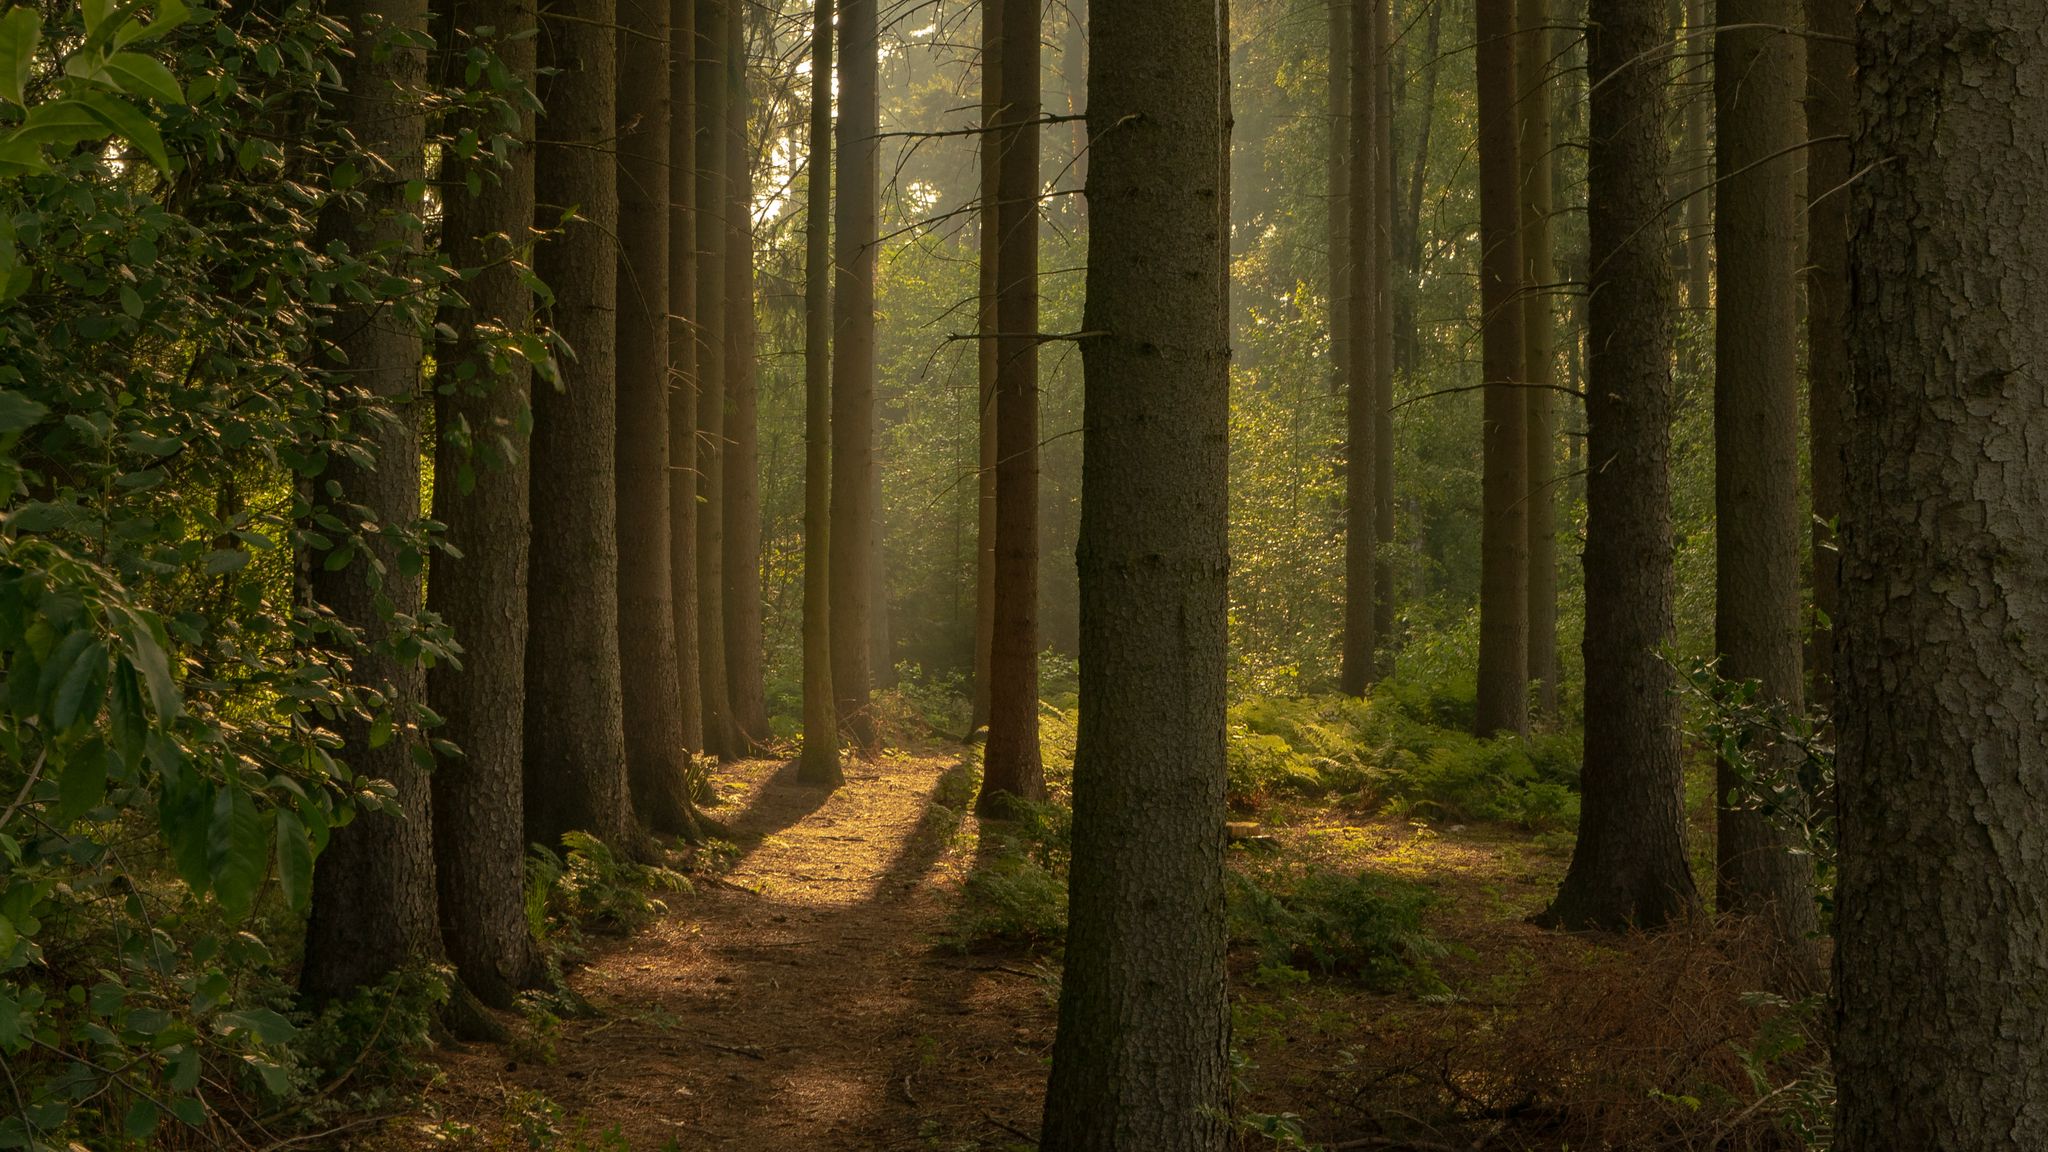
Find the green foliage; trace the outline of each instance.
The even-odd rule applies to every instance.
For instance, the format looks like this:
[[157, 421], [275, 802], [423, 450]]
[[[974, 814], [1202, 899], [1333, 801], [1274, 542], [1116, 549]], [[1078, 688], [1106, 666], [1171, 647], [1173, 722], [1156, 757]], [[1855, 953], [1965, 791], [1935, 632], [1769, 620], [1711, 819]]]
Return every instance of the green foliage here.
[[1432, 901], [1429, 892], [1418, 884], [1370, 872], [1347, 875], [1323, 869], [1294, 870], [1276, 869], [1263, 873], [1230, 872], [1228, 907], [1233, 936], [1256, 946], [1260, 979], [1286, 981], [1290, 973], [1309, 972], [1324, 976], [1344, 976], [1381, 992], [1407, 988], [1425, 991], [1441, 990], [1441, 982], [1428, 965], [1445, 951], [1423, 928], [1422, 913]]
[[1071, 862], [1072, 813], [1065, 804], [1014, 802], [1010, 821], [983, 821], [980, 857], [964, 883], [961, 902], [954, 912], [946, 941], [962, 951], [1003, 945], [1053, 949], [1064, 943], [1068, 919], [1068, 875]]
[[560, 857], [537, 845], [530, 847], [527, 868], [526, 907], [530, 925], [535, 923], [537, 910], [544, 916], [536, 935], [545, 940], [561, 926], [607, 935], [624, 935], [639, 930], [667, 911], [665, 902], [649, 894], [656, 891], [684, 893], [691, 891], [687, 877], [666, 867], [637, 863], [621, 857], [614, 848], [588, 833], [572, 831], [563, 835], [564, 854]]

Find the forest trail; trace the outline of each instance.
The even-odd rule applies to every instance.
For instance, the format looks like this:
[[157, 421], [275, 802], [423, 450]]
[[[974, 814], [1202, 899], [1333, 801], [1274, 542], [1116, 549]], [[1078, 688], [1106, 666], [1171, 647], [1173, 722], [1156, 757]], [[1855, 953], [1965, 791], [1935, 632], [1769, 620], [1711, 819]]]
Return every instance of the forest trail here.
[[704, 1149], [855, 1149], [1028, 1146], [1018, 1133], [1035, 1130], [1054, 1013], [1028, 962], [967, 957], [938, 944], [959, 878], [972, 864], [971, 765], [959, 759], [891, 754], [873, 762], [849, 762], [846, 785], [832, 792], [798, 784], [793, 764], [756, 760], [726, 767], [716, 776], [725, 802], [713, 811], [741, 853], [729, 871], [669, 900], [670, 912], [632, 938], [597, 941], [569, 981], [602, 1015], [562, 1021], [550, 1045], [479, 1046], [435, 1058], [443, 1074], [426, 1094], [424, 1114], [386, 1128], [372, 1148], [551, 1148], [643, 1152]]

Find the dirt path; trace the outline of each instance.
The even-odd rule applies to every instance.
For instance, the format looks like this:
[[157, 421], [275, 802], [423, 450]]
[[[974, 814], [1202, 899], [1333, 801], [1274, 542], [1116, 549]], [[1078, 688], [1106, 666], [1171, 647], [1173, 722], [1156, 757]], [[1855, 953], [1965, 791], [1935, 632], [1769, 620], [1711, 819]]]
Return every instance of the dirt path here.
[[846, 786], [831, 793], [797, 784], [792, 765], [751, 761], [721, 773], [722, 818], [743, 854], [729, 874], [681, 897], [654, 927], [630, 939], [600, 944], [570, 983], [604, 1015], [561, 1024], [550, 1061], [530, 1043], [515, 1049], [480, 1047], [438, 1059], [446, 1076], [427, 1093], [428, 1116], [388, 1132], [378, 1147], [602, 1149], [606, 1150], [980, 1148], [1027, 1146], [1017, 1131], [1035, 1131], [1053, 1017], [1044, 986], [1023, 963], [964, 957], [936, 944], [974, 840], [963, 791], [966, 769], [944, 758], [893, 757], [852, 767]]

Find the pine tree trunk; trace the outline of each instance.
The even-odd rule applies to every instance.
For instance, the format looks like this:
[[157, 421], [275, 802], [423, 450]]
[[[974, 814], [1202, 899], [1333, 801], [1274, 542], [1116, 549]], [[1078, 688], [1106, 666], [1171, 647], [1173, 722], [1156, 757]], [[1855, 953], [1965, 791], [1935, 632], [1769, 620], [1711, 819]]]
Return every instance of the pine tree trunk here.
[[730, 192], [727, 275], [727, 438], [724, 465], [725, 526], [724, 583], [726, 660], [733, 722], [744, 748], [757, 747], [770, 736], [766, 709], [761, 571], [761, 514], [757, 417], [757, 324], [754, 307], [753, 153], [749, 138], [751, 99], [747, 77], [744, 21], [729, 20], [730, 135], [728, 145]]
[[1669, 150], [1663, 130], [1667, 91], [1662, 68], [1646, 65], [1669, 41], [1657, 6], [1633, 0], [1589, 0], [1588, 73], [1592, 78], [1588, 148], [1589, 259], [1585, 585], [1585, 736], [1579, 837], [1565, 879], [1543, 922], [1567, 928], [1653, 928], [1690, 915], [1698, 902], [1686, 855], [1682, 760], [1674, 676], [1662, 653], [1674, 640], [1674, 545], [1670, 491], [1674, 282], [1662, 231]]
[[969, 737], [989, 723], [992, 673], [991, 660], [995, 622], [997, 467], [996, 379], [999, 357], [996, 339], [1000, 224], [998, 220], [1000, 143], [993, 126], [1001, 122], [1001, 0], [982, 0], [982, 56], [980, 64], [983, 132], [980, 138], [979, 284], [978, 397], [977, 419], [978, 473], [974, 690]]
[[1854, 123], [1854, 0], [1805, 0], [1808, 24], [1806, 105], [1808, 125], [1807, 173], [1808, 235], [1806, 275], [1808, 331], [1809, 441], [1812, 510], [1811, 545], [1814, 622], [1808, 645], [1807, 682], [1816, 704], [1831, 704], [1833, 684], [1834, 621], [1839, 609], [1840, 566], [1834, 526], [1840, 514], [1846, 478], [1843, 451], [1849, 408], [1850, 369], [1847, 344], [1849, 195], [1847, 186], [1852, 173], [1847, 136]]
[[1215, 81], [1221, 70], [1216, 0], [1098, 0], [1093, 8], [1090, 124], [1094, 153], [1088, 186], [1092, 235], [1084, 329], [1105, 334], [1082, 344], [1087, 393], [1081, 539], [1082, 683], [1067, 959], [1040, 1146], [1048, 1151], [1219, 1152], [1227, 1143], [1228, 1040], [1222, 855], [1225, 775], [1228, 369], [1223, 202], [1228, 160]]
[[2038, 189], [2048, 158], [2048, 9], [2031, 0], [1954, 0], [1944, 5], [1863, 4], [1856, 19], [1858, 129], [1854, 143], [1849, 329], [1855, 377], [1848, 450], [1837, 690], [1839, 857], [1836, 926], [1836, 1148], [1843, 1152], [1915, 1149], [1986, 1152], [2048, 1147], [2048, 1002], [2039, 994], [2048, 916], [2047, 699], [2040, 673], [2048, 659], [2048, 409], [2040, 402], [2048, 352], [2047, 206]]
[[[370, 723], [352, 716], [340, 724], [344, 759], [357, 776], [391, 782], [401, 814], [365, 811], [333, 833], [316, 866], [300, 988], [315, 1002], [330, 1000], [414, 960], [441, 956], [428, 775], [412, 758], [424, 737], [417, 728], [426, 693], [422, 665], [388, 647], [422, 608], [421, 556], [397, 539], [420, 519], [419, 428], [423, 334], [408, 300], [388, 300], [338, 309], [329, 330], [337, 354], [327, 364], [339, 393], [334, 401], [380, 466], [363, 467], [335, 453], [320, 488], [338, 487], [337, 504], [367, 508], [378, 524], [343, 566], [332, 552], [311, 573], [311, 592], [363, 645], [354, 658], [355, 681], [378, 691], [399, 732], [374, 748]], [[336, 95], [337, 110], [361, 147], [384, 159], [390, 168], [368, 182], [362, 207], [353, 210], [337, 202], [321, 214], [322, 245], [338, 242], [359, 253], [387, 253], [395, 275], [411, 275], [422, 209], [416, 190], [425, 182], [424, 109], [415, 95], [426, 79], [426, 52], [413, 38], [425, 34], [428, 16], [423, 0], [359, 0], [333, 13], [348, 25], [354, 53], [343, 64], [344, 93]]]
[[[1797, 293], [1802, 263], [1798, 210], [1799, 147], [1803, 141], [1803, 40], [1781, 29], [1796, 28], [1802, 17], [1799, 0], [1720, 0], [1721, 25], [1715, 46], [1719, 276], [1726, 293], [1716, 313], [1715, 474], [1717, 565], [1716, 636], [1723, 678], [1760, 681], [1764, 697], [1798, 716], [1804, 707], [1799, 450]], [[1717, 909], [1770, 916], [1788, 962], [1784, 976], [1795, 982], [1814, 922], [1810, 863], [1792, 837], [1747, 798], [1731, 803], [1744, 781], [1725, 761], [1717, 771]], [[1796, 772], [1800, 753], [1785, 747], [1765, 752], [1783, 772]]]
[[698, 377], [698, 255], [696, 249], [696, 0], [670, 0], [670, 225], [668, 255], [670, 296], [669, 339], [670, 375], [668, 437], [669, 459], [671, 613], [677, 657], [678, 701], [686, 749], [696, 753], [705, 749], [698, 633], [697, 551], [698, 489], [695, 465]]
[[835, 787], [845, 782], [839, 756], [837, 708], [832, 686], [829, 590], [829, 552], [831, 460], [831, 280], [833, 0], [814, 0], [813, 44], [806, 213], [805, 324], [805, 433], [803, 619], [803, 745], [798, 775], [804, 783]]
[[833, 681], [841, 719], [862, 751], [876, 748], [876, 730], [871, 708], [870, 614], [872, 610], [874, 506], [872, 483], [875, 355], [874, 319], [878, 178], [879, 58], [877, 0], [841, 0], [839, 30], [842, 47], [837, 145], [839, 186], [835, 209], [836, 277], [834, 297], [832, 522], [830, 568]]
[[1328, 0], [1328, 124], [1326, 168], [1326, 232], [1331, 386], [1333, 395], [1346, 395], [1350, 341], [1349, 277], [1352, 254], [1349, 238], [1350, 116], [1352, 56], [1351, 27], [1352, 9], [1358, 0]]
[[670, 37], [668, 0], [617, 0], [618, 104], [615, 113], [620, 208], [617, 262], [617, 515], [619, 643], [628, 776], [636, 815], [655, 831], [694, 837], [697, 831], [689, 792], [689, 759], [679, 706], [678, 656], [673, 627], [669, 492], [669, 179]]
[[536, 272], [555, 294], [549, 322], [575, 354], [560, 358], [561, 386], [534, 389], [531, 495], [534, 546], [529, 559], [525, 730], [526, 841], [555, 848], [565, 831], [582, 830], [623, 849], [636, 832], [627, 784], [618, 623], [616, 506], [616, 165], [610, 153], [616, 95], [615, 5], [609, 0], [579, 0], [543, 15], [539, 40], [544, 116], [536, 152], [537, 224], [553, 228], [572, 207], [577, 218], [539, 248]]
[[[482, 163], [465, 170], [445, 158], [442, 252], [449, 265], [470, 273], [460, 288], [461, 302], [444, 305], [438, 320], [447, 333], [437, 351], [434, 519], [445, 525], [446, 550], [433, 557], [427, 606], [445, 621], [464, 650], [461, 668], [439, 663], [427, 675], [428, 700], [444, 722], [437, 735], [459, 747], [462, 755], [439, 760], [432, 774], [434, 859], [443, 945], [463, 982], [486, 1004], [503, 1010], [542, 976], [541, 963], [523, 912], [523, 713], [530, 516], [528, 435], [530, 372], [522, 356], [495, 354], [478, 329], [524, 334], [531, 330], [533, 300], [520, 269], [532, 256], [526, 237], [534, 217], [533, 116], [525, 112], [515, 126], [489, 120], [474, 125], [485, 137], [507, 132], [516, 139], [503, 164]], [[470, 0], [453, 14], [458, 29], [495, 29], [473, 37], [498, 56], [507, 73], [522, 85], [534, 80], [536, 8], [532, 0]], [[466, 38], [441, 49], [459, 62], [471, 41]], [[463, 184], [472, 172], [480, 179], [474, 195]]]
[[1389, 0], [1372, 0], [1380, 52], [1374, 75], [1378, 85], [1374, 147], [1379, 151], [1375, 166], [1373, 282], [1375, 295], [1374, 434], [1374, 530], [1375, 534], [1374, 633], [1377, 644], [1390, 642], [1396, 607], [1392, 560], [1395, 527], [1393, 415], [1395, 360], [1394, 335], [1393, 256], [1394, 199], [1396, 163], [1393, 150], [1394, 109], [1392, 71], [1394, 41], [1390, 25]]
[[1685, 304], [1693, 322], [1681, 344], [1682, 386], [1691, 387], [1700, 368], [1699, 337], [1713, 303], [1714, 202], [1714, 158], [1710, 132], [1713, 102], [1710, 98], [1714, 36], [1708, 0], [1687, 0], [1682, 69], [1687, 75], [1688, 93], [1684, 110], [1684, 145], [1681, 151], [1679, 185], [1688, 189], [1685, 212], [1687, 286]]
[[1377, 158], [1379, 23], [1364, 0], [1355, 0], [1351, 19], [1349, 173], [1347, 184], [1347, 230], [1350, 251], [1346, 327], [1350, 337], [1345, 382], [1346, 453], [1345, 458], [1345, 600], [1339, 689], [1349, 696], [1364, 696], [1376, 678], [1375, 594], [1377, 527], [1376, 478], [1378, 326], [1375, 272], [1378, 186], [1384, 167]]
[[1484, 407], [1479, 666], [1476, 729], [1480, 735], [1528, 731], [1529, 632], [1528, 609], [1528, 482], [1524, 374], [1522, 271], [1516, 105], [1520, 93], [1515, 66], [1515, 0], [1477, 0], [1482, 340]]
[[1528, 483], [1528, 677], [1536, 683], [1536, 710], [1544, 717], [1554, 716], [1557, 706], [1557, 604], [1555, 454], [1556, 443], [1554, 283], [1557, 279], [1552, 245], [1552, 37], [1549, 0], [1518, 0], [1517, 73], [1521, 96], [1518, 106], [1523, 274], [1523, 347]]
[[1396, 248], [1407, 274], [1396, 297], [1394, 322], [1396, 370], [1405, 379], [1412, 379], [1419, 357], [1420, 343], [1415, 312], [1423, 256], [1421, 220], [1426, 186], [1438, 81], [1441, 68], [1439, 48], [1443, 4], [1435, 2], [1429, 6], [1426, 33], [1421, 53], [1423, 82], [1418, 104], [1420, 121], [1413, 161], [1405, 190], [1405, 201]]
[[745, 747], [733, 721], [726, 662], [724, 584], [724, 465], [728, 373], [727, 340], [729, 213], [729, 25], [735, 0], [699, 0], [697, 7], [696, 109], [697, 115], [696, 229], [698, 256], [698, 401], [695, 461], [698, 487], [697, 557], [699, 670], [706, 752], [721, 759], [738, 758]]
[[998, 187], [997, 373], [996, 377], [997, 477], [995, 616], [991, 653], [990, 721], [977, 812], [988, 817], [1008, 814], [1011, 799], [1042, 800], [1045, 791], [1038, 730], [1038, 597], [1039, 491], [1038, 332], [1039, 213], [1041, 0], [1002, 0], [1001, 122]]

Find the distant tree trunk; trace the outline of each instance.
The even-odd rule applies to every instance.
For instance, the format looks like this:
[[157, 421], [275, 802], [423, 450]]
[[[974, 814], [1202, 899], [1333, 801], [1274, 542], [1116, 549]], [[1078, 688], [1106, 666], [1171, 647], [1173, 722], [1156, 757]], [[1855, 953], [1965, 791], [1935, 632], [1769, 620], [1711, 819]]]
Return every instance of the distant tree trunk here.
[[995, 623], [998, 441], [996, 415], [996, 386], [999, 357], [995, 335], [998, 331], [997, 300], [1001, 232], [998, 218], [1000, 137], [994, 129], [1003, 117], [1000, 97], [1002, 0], [982, 0], [982, 55], [980, 68], [983, 131], [980, 140], [981, 207], [978, 216], [979, 229], [978, 452], [978, 473], [975, 665], [970, 737], [988, 723], [990, 713], [991, 661]]
[[1394, 40], [1390, 25], [1389, 0], [1372, 0], [1380, 51], [1373, 75], [1378, 86], [1374, 143], [1378, 155], [1375, 163], [1373, 280], [1375, 297], [1374, 313], [1376, 327], [1374, 377], [1375, 531], [1375, 642], [1387, 644], [1393, 632], [1395, 609], [1392, 562], [1395, 527], [1393, 414], [1395, 361], [1393, 281], [1392, 277], [1395, 176], [1397, 167], [1392, 148], [1394, 120], [1392, 66]]
[[670, 38], [668, 0], [618, 0], [619, 98], [615, 114], [620, 208], [617, 260], [617, 516], [619, 640], [628, 777], [636, 815], [655, 831], [695, 837], [697, 829], [689, 793], [689, 757], [680, 710], [670, 564], [668, 315]]
[[619, 638], [616, 466], [616, 304], [617, 168], [609, 150], [615, 133], [616, 53], [613, 0], [581, 0], [543, 16], [539, 40], [544, 118], [536, 155], [537, 221], [553, 227], [571, 207], [577, 214], [561, 235], [539, 247], [536, 273], [555, 293], [550, 324], [575, 354], [561, 358], [561, 387], [535, 389], [531, 492], [533, 539], [546, 544], [530, 549], [525, 723], [526, 841], [558, 848], [563, 832], [581, 829], [624, 849], [636, 832], [627, 784]]
[[1528, 609], [1528, 485], [1521, 248], [1516, 105], [1520, 93], [1515, 66], [1515, 0], [1477, 0], [1482, 335], [1484, 388], [1483, 477], [1481, 543], [1480, 638], [1476, 730], [1482, 735], [1528, 731], [1529, 632]]
[[1837, 1148], [1844, 1152], [1903, 1149], [2012, 1150], [2048, 1147], [2048, 1002], [2039, 993], [2048, 918], [2047, 700], [2040, 672], [2048, 656], [2048, 409], [2040, 402], [2048, 355], [2047, 207], [2039, 180], [2048, 156], [2048, 9], [2032, 0], [1953, 0], [1943, 5], [1862, 4], [1857, 17], [1857, 110], [1852, 217], [1850, 342], [1854, 372], [1837, 664], [1839, 862], [1836, 969]]
[[744, 742], [733, 721], [726, 664], [724, 582], [724, 471], [727, 363], [729, 207], [729, 25], [735, 0], [699, 0], [697, 9], [696, 103], [698, 136], [695, 210], [698, 254], [698, 416], [695, 458], [699, 501], [697, 545], [699, 666], [706, 752], [723, 759], [733, 759], [744, 753]]
[[761, 516], [757, 414], [757, 323], [754, 306], [753, 153], [749, 137], [751, 102], [746, 66], [746, 37], [743, 19], [729, 20], [730, 135], [728, 149], [730, 183], [727, 276], [727, 432], [724, 471], [725, 522], [724, 591], [729, 698], [734, 725], [744, 747], [757, 747], [770, 736], [766, 707], [761, 569]]
[[1592, 78], [1589, 134], [1589, 258], [1585, 587], [1585, 734], [1580, 831], [1568, 872], [1543, 922], [1566, 928], [1652, 928], [1688, 916], [1698, 903], [1686, 853], [1682, 758], [1674, 676], [1662, 653], [1674, 641], [1674, 538], [1670, 508], [1673, 278], [1662, 231], [1669, 149], [1664, 133], [1667, 88], [1663, 69], [1647, 64], [1670, 43], [1659, 6], [1633, 0], [1588, 0], [1588, 73]]
[[1554, 716], [1558, 703], [1555, 451], [1556, 443], [1554, 283], [1556, 279], [1551, 224], [1552, 205], [1551, 14], [1549, 0], [1519, 0], [1516, 62], [1520, 96], [1517, 111], [1519, 122], [1524, 329], [1523, 341], [1528, 482], [1528, 677], [1536, 683], [1536, 710], [1544, 717]]
[[[523, 357], [494, 350], [478, 331], [529, 332], [533, 302], [519, 266], [530, 260], [534, 205], [533, 116], [524, 112], [515, 126], [492, 121], [473, 125], [487, 138], [503, 132], [516, 140], [502, 164], [479, 164], [480, 190], [470, 195], [456, 171], [444, 172], [443, 254], [452, 267], [474, 271], [460, 286], [461, 301], [443, 305], [439, 319], [448, 334], [437, 349], [435, 478], [432, 518], [444, 524], [448, 550], [433, 557], [427, 605], [446, 622], [464, 650], [460, 669], [441, 663], [428, 672], [428, 700], [444, 722], [438, 734], [461, 749], [461, 755], [440, 760], [432, 773], [434, 858], [443, 946], [463, 981], [486, 1005], [505, 1010], [544, 974], [523, 907], [523, 718], [530, 518], [528, 435], [530, 373]], [[535, 78], [534, 0], [470, 0], [453, 15], [457, 28], [496, 30], [478, 36], [521, 84]], [[459, 62], [466, 44], [440, 46]]]
[[[336, 355], [329, 361], [352, 432], [367, 442], [377, 465], [363, 467], [336, 453], [321, 481], [338, 488], [337, 502], [366, 508], [377, 520], [347, 564], [330, 570], [334, 554], [311, 570], [312, 593], [362, 645], [354, 659], [355, 680], [379, 692], [399, 734], [374, 747], [369, 723], [352, 715], [340, 725], [347, 764], [358, 777], [390, 781], [402, 814], [366, 812], [334, 832], [316, 867], [300, 987], [315, 1003], [340, 996], [415, 959], [441, 956], [428, 775], [412, 758], [423, 737], [416, 727], [426, 694], [421, 663], [391, 650], [399, 634], [423, 609], [423, 591], [417, 555], [404, 562], [401, 535], [420, 519], [419, 430], [423, 336], [409, 306], [388, 301], [341, 308], [329, 330]], [[358, 210], [336, 201], [321, 213], [322, 243], [343, 243], [356, 252], [389, 252], [394, 274], [409, 275], [422, 210], [417, 191], [424, 181], [424, 109], [415, 95], [426, 79], [426, 53], [416, 40], [428, 27], [424, 0], [352, 0], [333, 13], [347, 23], [354, 53], [342, 62], [345, 91], [336, 95], [336, 109], [360, 146], [384, 158], [390, 169], [369, 181]]]
[[831, 447], [831, 276], [833, 0], [815, 0], [807, 171], [805, 302], [805, 429], [803, 621], [803, 745], [798, 777], [805, 783], [836, 787], [844, 782], [839, 753], [837, 708], [832, 685], [829, 590]]
[[877, 735], [871, 708], [870, 625], [874, 519], [872, 480], [875, 375], [874, 296], [877, 238], [879, 79], [877, 0], [841, 0], [839, 31], [842, 43], [837, 148], [839, 187], [835, 208], [836, 260], [833, 365], [833, 471], [830, 575], [833, 678], [841, 719], [863, 752], [876, 748]]
[[1850, 370], [1847, 345], [1849, 197], [1847, 186], [1852, 173], [1847, 136], [1854, 124], [1854, 0], [1805, 0], [1810, 35], [1806, 42], [1808, 135], [1806, 201], [1809, 206], [1806, 286], [1807, 290], [1809, 410], [1812, 515], [1812, 594], [1815, 619], [1808, 650], [1807, 675], [1809, 690], [1817, 703], [1831, 703], [1833, 694], [1834, 621], [1839, 609], [1840, 560], [1834, 526], [1840, 514], [1846, 479], [1843, 451], [1849, 408]]
[[698, 406], [698, 257], [696, 249], [696, 0], [670, 0], [670, 115], [669, 354], [670, 361], [669, 454], [671, 611], [677, 655], [678, 695], [686, 748], [696, 753], [705, 749], [698, 631], [696, 429]]
[[[1689, 190], [1685, 211], [1687, 285], [1686, 307], [1693, 317], [1692, 333], [1701, 332], [1707, 312], [1713, 308], [1714, 203], [1715, 199], [1713, 146], [1710, 139], [1710, 121], [1715, 107], [1706, 94], [1710, 89], [1709, 79], [1699, 76], [1699, 70], [1712, 71], [1713, 39], [1709, 0], [1686, 0], [1686, 41], [1690, 93], [1685, 103], [1681, 185]], [[1695, 383], [1689, 378], [1699, 371], [1698, 337], [1689, 334], [1683, 343], [1685, 387]]]
[[1071, 923], [1041, 1147], [1049, 1151], [1220, 1152], [1227, 1142], [1228, 1038], [1222, 879], [1225, 770], [1228, 367], [1222, 177], [1228, 172], [1218, 95], [1220, 13], [1214, 0], [1095, 0], [1092, 24], [1089, 193], [1092, 244], [1084, 329], [1105, 334], [1082, 344], [1087, 393], [1080, 545], [1082, 709], [1075, 772]]
[[[898, 683], [891, 624], [886, 553], [886, 509], [880, 454], [878, 450], [870, 455], [869, 479], [871, 518], [868, 538], [870, 583], [869, 648], [873, 687], [883, 689], [895, 688]], [[878, 443], [886, 442], [887, 418], [890, 408], [885, 397], [878, 393], [875, 406], [876, 426], [874, 440]]]
[[1417, 367], [1420, 344], [1415, 312], [1423, 256], [1421, 221], [1440, 67], [1439, 50], [1443, 3], [1432, 3], [1429, 7], [1425, 40], [1422, 48], [1423, 84], [1418, 103], [1420, 120], [1414, 157], [1406, 188], [1405, 211], [1400, 225], [1399, 254], [1407, 273], [1395, 301], [1396, 370], [1405, 379], [1412, 379]]
[[1349, 239], [1350, 116], [1352, 59], [1351, 20], [1355, 0], [1328, 0], [1328, 119], [1326, 173], [1326, 229], [1331, 386], [1333, 395], [1345, 395], [1349, 356], [1351, 350], [1349, 284], [1352, 251]]
[[1375, 274], [1378, 188], [1384, 168], [1377, 158], [1379, 23], [1366, 0], [1354, 0], [1351, 24], [1349, 170], [1347, 182], [1347, 232], [1350, 250], [1346, 326], [1351, 350], [1346, 358], [1345, 402], [1347, 438], [1345, 460], [1345, 597], [1340, 688], [1346, 695], [1363, 696], [1376, 678], [1375, 594], [1377, 529], [1376, 478], [1378, 324]]
[[988, 817], [1009, 814], [1012, 799], [1038, 801], [1045, 796], [1038, 727], [1038, 598], [1039, 490], [1038, 331], [1039, 213], [1041, 0], [1002, 0], [1001, 119], [998, 189], [998, 258], [996, 416], [998, 441], [995, 623], [992, 646], [990, 719], [977, 812]]
[[[1721, 282], [1728, 290], [1716, 314], [1715, 456], [1717, 544], [1716, 633], [1721, 675], [1732, 680], [1758, 680], [1765, 697], [1798, 714], [1804, 706], [1799, 450], [1797, 293], [1802, 263], [1798, 210], [1799, 147], [1805, 138], [1802, 108], [1803, 40], [1788, 31], [1802, 20], [1799, 0], [1720, 0], [1721, 31], [1716, 36], [1717, 212]], [[1807, 939], [1814, 927], [1810, 862], [1793, 839], [1751, 800], [1730, 801], [1744, 781], [1725, 761], [1717, 771], [1717, 909], [1768, 915], [1787, 962], [1782, 977], [1797, 983], [1813, 958]], [[1796, 773], [1798, 750], [1783, 747], [1766, 752], [1781, 770]]]

